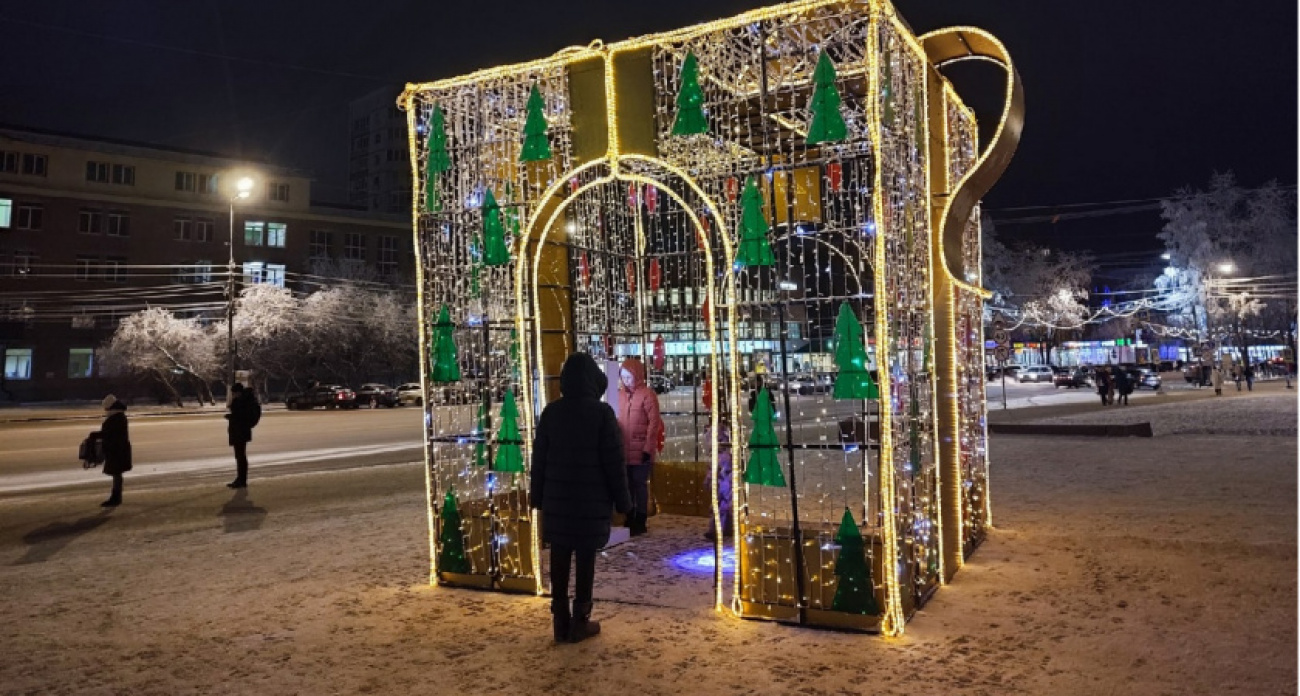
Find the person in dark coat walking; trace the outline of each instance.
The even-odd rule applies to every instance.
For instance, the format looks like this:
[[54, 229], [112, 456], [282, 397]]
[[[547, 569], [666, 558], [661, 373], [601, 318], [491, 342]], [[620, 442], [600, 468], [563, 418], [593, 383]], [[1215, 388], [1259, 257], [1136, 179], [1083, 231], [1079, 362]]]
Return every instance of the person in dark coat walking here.
[[237, 382], [232, 388], [233, 399], [229, 407], [231, 412], [225, 416], [228, 421], [228, 432], [229, 444], [233, 447], [237, 466], [237, 477], [226, 486], [233, 489], [246, 488], [248, 471], [247, 444], [252, 440], [252, 429], [260, 422], [261, 411], [259, 402], [251, 388], [246, 388]]
[[[541, 511], [543, 540], [551, 546], [551, 567], [553, 630], [556, 642], [577, 642], [600, 633], [599, 623], [591, 620], [596, 552], [609, 542], [612, 512], [629, 513], [631, 505], [620, 427], [612, 408], [600, 400], [609, 382], [590, 355], [578, 353], [567, 358], [560, 375], [561, 398], [547, 405], [540, 418], [534, 440], [530, 486], [531, 506]], [[569, 575], [571, 564], [576, 568], [572, 612], [568, 604]]]
[[122, 501], [123, 474], [132, 469], [132, 454], [125, 411], [127, 406], [114, 396], [109, 394], [102, 402], [106, 417], [99, 431], [91, 435], [101, 440], [104, 454], [103, 474], [112, 476], [113, 481], [110, 497], [101, 504], [102, 507], [114, 507], [120, 505]]
[[1114, 370], [1114, 402], [1118, 405], [1128, 405], [1129, 401], [1129, 396], [1133, 390], [1133, 382], [1130, 374], [1124, 368], [1120, 367]]

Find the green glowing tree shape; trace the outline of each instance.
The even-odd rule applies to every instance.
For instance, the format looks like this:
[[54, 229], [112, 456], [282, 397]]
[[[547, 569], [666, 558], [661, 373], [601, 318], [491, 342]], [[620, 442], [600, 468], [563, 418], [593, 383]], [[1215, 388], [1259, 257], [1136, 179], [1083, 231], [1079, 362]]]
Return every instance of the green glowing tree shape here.
[[676, 99], [677, 112], [672, 129], [672, 135], [682, 136], [706, 133], [708, 129], [708, 120], [703, 110], [704, 96], [698, 81], [698, 61], [692, 52], [687, 54], [682, 66], [681, 75], [681, 87]]
[[445, 495], [440, 514], [438, 568], [440, 572], [467, 574], [471, 572], [471, 566], [466, 555], [464, 535], [461, 526], [461, 520], [456, 497], [450, 489]]
[[477, 414], [476, 428], [474, 434], [477, 440], [475, 444], [474, 463], [475, 466], [485, 467], [488, 465], [487, 440], [489, 435], [488, 412], [487, 403], [480, 403]]
[[434, 344], [431, 356], [431, 380], [436, 383], [452, 383], [460, 381], [461, 375], [458, 360], [458, 352], [454, 337], [455, 324], [451, 322], [449, 309], [447, 305], [442, 305], [437, 320], [434, 326]]
[[501, 423], [497, 438], [497, 450], [492, 469], [499, 472], [524, 473], [524, 467], [521, 446], [522, 442], [518, 425], [519, 412], [517, 408], [512, 390], [506, 390], [500, 414], [501, 418]]
[[779, 461], [779, 452], [780, 444], [773, 423], [772, 399], [764, 386], [756, 397], [755, 407], [752, 412], [753, 424], [749, 440], [750, 457], [744, 475], [744, 481], [748, 484], [785, 488], [786, 484]]
[[868, 356], [863, 340], [862, 328], [848, 303], [844, 302], [840, 306], [836, 322], [834, 337], [834, 361], [838, 369], [833, 391], [833, 398], [838, 400], [849, 399], [875, 399], [879, 397], [878, 388], [871, 378], [867, 366]]
[[773, 266], [775, 261], [773, 252], [768, 237], [768, 225], [762, 209], [763, 196], [755, 178], [751, 176], [747, 179], [742, 197], [741, 239], [735, 261], [742, 266]]
[[510, 261], [510, 254], [505, 239], [505, 232], [500, 208], [490, 188], [485, 190], [482, 206], [483, 228], [483, 259], [487, 266], [498, 266], [507, 265]]
[[835, 83], [837, 76], [835, 68], [826, 52], [822, 51], [813, 75], [814, 89], [811, 99], [810, 107], [812, 118], [806, 142], [810, 145], [822, 143], [844, 141], [847, 137], [847, 128], [841, 110], [841, 97]]
[[428, 126], [426, 172], [426, 187], [425, 206], [426, 212], [439, 212], [442, 207], [437, 185], [438, 175], [449, 170], [451, 166], [450, 158], [447, 149], [447, 140], [444, 114], [439, 104], [434, 104]]
[[548, 126], [544, 112], [545, 105], [537, 85], [533, 85], [527, 104], [527, 113], [524, 131], [524, 140], [520, 157], [520, 162], [533, 162], [549, 160], [552, 156], [547, 135]]
[[864, 540], [850, 511], [846, 508], [838, 531], [835, 537], [835, 543], [841, 548], [833, 569], [837, 579], [836, 592], [831, 605], [832, 610], [848, 613], [866, 615], [877, 615], [881, 612], [875, 599], [870, 567], [866, 557]]

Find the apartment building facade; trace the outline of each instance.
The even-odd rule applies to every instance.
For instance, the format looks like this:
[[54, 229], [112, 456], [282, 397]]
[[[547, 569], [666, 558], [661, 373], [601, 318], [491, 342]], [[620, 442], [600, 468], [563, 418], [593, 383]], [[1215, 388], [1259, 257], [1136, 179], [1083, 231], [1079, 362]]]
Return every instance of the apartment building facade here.
[[[356, 208], [312, 204], [310, 177], [290, 169], [213, 154], [28, 129], [0, 127], [0, 346], [4, 357], [0, 401], [39, 401], [101, 397], [104, 385], [94, 353], [122, 317], [153, 305], [203, 316], [221, 316], [226, 300], [227, 265], [233, 253], [238, 283], [271, 283], [309, 292], [314, 271], [326, 263], [372, 277], [400, 279], [414, 270], [409, 216], [371, 213]], [[235, 198], [237, 180], [247, 177], [253, 182], [248, 198]]]
[[408, 132], [406, 114], [397, 108], [396, 101], [401, 89], [397, 86], [381, 88], [349, 103], [349, 161], [348, 202], [370, 211], [404, 215], [410, 213], [412, 190]]

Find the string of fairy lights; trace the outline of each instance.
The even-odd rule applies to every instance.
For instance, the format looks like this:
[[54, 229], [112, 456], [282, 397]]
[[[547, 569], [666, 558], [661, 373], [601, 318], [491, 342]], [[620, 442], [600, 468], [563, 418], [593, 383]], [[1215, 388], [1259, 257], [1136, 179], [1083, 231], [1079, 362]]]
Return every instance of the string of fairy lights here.
[[[976, 161], [974, 118], [948, 89], [943, 152], [931, 152], [925, 52], [887, 4], [807, 0], [659, 36], [567, 50], [552, 58], [409, 88], [404, 95], [416, 181], [417, 284], [422, 321], [432, 575], [440, 583], [543, 592], [540, 539], [525, 485], [532, 422], [558, 391], [559, 362], [574, 350], [605, 360], [639, 359], [676, 388], [660, 397], [667, 433], [661, 459], [725, 481], [723, 457], [733, 468], [730, 492], [700, 489], [674, 493], [711, 508], [716, 521], [733, 531], [738, 568], [729, 581], [715, 571], [718, 605], [744, 615], [899, 633], [906, 618], [942, 581], [941, 495], [936, 410], [935, 302], [931, 270], [930, 157], [944, 157], [954, 181]], [[983, 368], [980, 295], [959, 289], [958, 365], [965, 538], [976, 541], [989, 524], [982, 394], [969, 387]], [[572, 96], [594, 85], [577, 64], [602, 60], [607, 131], [598, 144], [578, 125], [598, 116]], [[634, 113], [617, 103], [621, 73], [645, 64], [653, 96], [649, 111]], [[971, 222], [963, 249], [967, 280], [979, 267], [978, 222]], [[654, 157], [638, 155], [631, 138], [644, 125], [653, 132]]]

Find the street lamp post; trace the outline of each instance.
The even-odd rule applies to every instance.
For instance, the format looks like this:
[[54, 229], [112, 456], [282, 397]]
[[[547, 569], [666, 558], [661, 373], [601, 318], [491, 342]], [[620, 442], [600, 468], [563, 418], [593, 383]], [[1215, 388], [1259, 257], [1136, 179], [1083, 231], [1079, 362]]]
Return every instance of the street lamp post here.
[[234, 222], [235, 200], [240, 199], [246, 199], [250, 197], [254, 182], [250, 177], [241, 177], [236, 184], [236, 192], [230, 197], [229, 242], [228, 277], [227, 288], [228, 303], [227, 310], [228, 340], [227, 348], [228, 362], [227, 402], [230, 402], [235, 382], [235, 349], [233, 323], [235, 308], [235, 274], [236, 268], [234, 254]]

